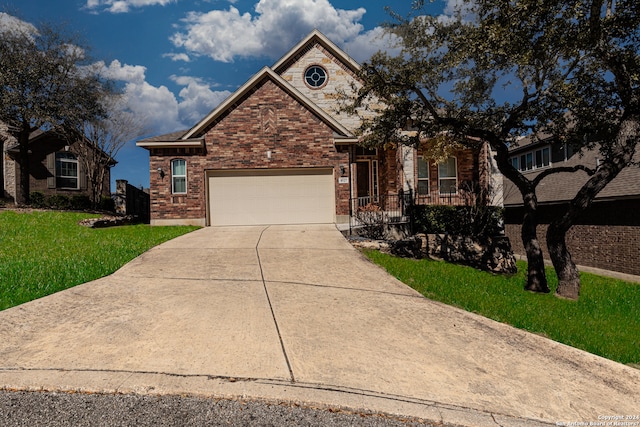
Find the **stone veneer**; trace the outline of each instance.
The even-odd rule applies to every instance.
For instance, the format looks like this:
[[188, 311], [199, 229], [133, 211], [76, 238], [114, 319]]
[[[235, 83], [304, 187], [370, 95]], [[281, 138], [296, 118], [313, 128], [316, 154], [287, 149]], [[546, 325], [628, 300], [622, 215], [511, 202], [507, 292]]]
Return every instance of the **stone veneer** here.
[[[337, 114], [337, 110], [340, 103], [341, 93], [352, 93], [351, 84], [357, 82], [356, 77], [351, 69], [344, 65], [328, 51], [319, 44], [315, 44], [298, 58], [280, 75], [304, 95], [350, 130], [356, 129], [361, 124], [358, 115]], [[320, 88], [311, 88], [304, 82], [304, 74], [307, 68], [312, 65], [319, 65], [327, 71], [328, 77], [327, 83]], [[372, 115], [372, 112], [361, 109], [360, 114]]]

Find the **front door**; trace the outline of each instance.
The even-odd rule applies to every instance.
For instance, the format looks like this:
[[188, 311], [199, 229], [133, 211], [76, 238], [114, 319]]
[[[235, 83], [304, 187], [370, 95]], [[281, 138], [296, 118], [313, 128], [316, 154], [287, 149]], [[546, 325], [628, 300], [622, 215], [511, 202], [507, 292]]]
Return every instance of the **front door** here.
[[356, 161], [357, 171], [357, 197], [368, 197], [371, 195], [370, 176], [370, 161]]

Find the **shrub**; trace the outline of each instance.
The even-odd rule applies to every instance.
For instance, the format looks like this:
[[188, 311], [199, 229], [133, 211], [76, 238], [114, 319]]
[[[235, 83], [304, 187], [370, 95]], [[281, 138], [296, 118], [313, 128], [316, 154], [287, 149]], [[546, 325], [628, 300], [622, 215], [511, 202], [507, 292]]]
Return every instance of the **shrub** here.
[[86, 210], [90, 208], [91, 206], [91, 202], [89, 197], [85, 195], [75, 195], [71, 197], [70, 201], [71, 209], [76, 210]]
[[416, 233], [437, 234], [449, 233], [453, 235], [472, 236], [478, 238], [481, 242], [502, 232], [502, 221], [503, 212], [502, 208], [495, 206], [455, 206], [433, 205], [414, 205], [409, 208], [409, 215], [413, 218], [414, 229]]
[[65, 195], [57, 194], [49, 196], [46, 200], [46, 206], [53, 209], [66, 210], [71, 208], [71, 201], [69, 197]]
[[42, 208], [46, 207], [45, 196], [43, 193], [39, 192], [31, 192], [29, 196], [30, 198], [30, 205], [35, 208]]
[[98, 209], [105, 211], [111, 212], [115, 212], [115, 201], [109, 196], [102, 196], [100, 202], [99, 200]]

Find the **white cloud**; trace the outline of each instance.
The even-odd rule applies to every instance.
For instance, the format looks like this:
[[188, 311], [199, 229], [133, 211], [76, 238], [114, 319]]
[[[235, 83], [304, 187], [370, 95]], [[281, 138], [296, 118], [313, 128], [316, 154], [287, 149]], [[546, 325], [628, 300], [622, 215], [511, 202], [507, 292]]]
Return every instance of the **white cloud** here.
[[209, 113], [231, 94], [231, 91], [212, 91], [210, 85], [198, 78], [185, 76], [174, 76], [170, 78], [179, 85], [184, 87], [179, 93], [180, 101], [178, 107], [179, 117], [181, 122], [192, 125], [196, 123]]
[[5, 32], [9, 32], [18, 31], [30, 36], [34, 36], [38, 34], [36, 27], [30, 23], [21, 20], [13, 16], [3, 12], [0, 12], [0, 33]]
[[347, 41], [344, 46], [344, 50], [357, 61], [361, 63], [369, 59], [375, 53], [379, 51], [385, 51], [392, 56], [400, 54], [400, 48], [398, 47], [399, 39], [398, 37], [385, 31], [382, 27], [375, 27], [375, 28], [359, 35], [351, 40]]
[[123, 64], [115, 60], [108, 65], [101, 63], [97, 63], [105, 77], [124, 83], [125, 108], [144, 118], [152, 133], [161, 134], [191, 127], [222, 102], [222, 101], [232, 93], [228, 91], [211, 91], [211, 85], [198, 78], [185, 76], [171, 76], [171, 80], [182, 88], [177, 96], [164, 85], [157, 87], [146, 81], [146, 70], [145, 66]]
[[183, 48], [191, 54], [208, 56], [218, 61], [231, 62], [238, 57], [265, 57], [277, 58], [313, 29], [317, 28], [337, 44], [342, 44], [359, 36], [364, 27], [359, 22], [366, 10], [362, 8], [351, 10], [336, 9], [326, 0], [260, 0], [255, 7], [255, 14], [245, 13], [241, 15], [237, 8], [230, 6], [228, 10], [214, 10], [207, 13], [190, 12], [183, 21], [185, 31], [176, 33], [170, 39], [176, 47]]
[[101, 11], [101, 10], [113, 13], [127, 13], [133, 8], [139, 8], [147, 6], [160, 5], [165, 6], [178, 0], [87, 0], [87, 1], [84, 7], [89, 10], [97, 12]]
[[178, 61], [190, 62], [191, 60], [189, 56], [187, 54], [183, 53], [168, 53], [161, 56], [166, 57], [167, 57], [171, 59], [171, 60], [175, 62]]

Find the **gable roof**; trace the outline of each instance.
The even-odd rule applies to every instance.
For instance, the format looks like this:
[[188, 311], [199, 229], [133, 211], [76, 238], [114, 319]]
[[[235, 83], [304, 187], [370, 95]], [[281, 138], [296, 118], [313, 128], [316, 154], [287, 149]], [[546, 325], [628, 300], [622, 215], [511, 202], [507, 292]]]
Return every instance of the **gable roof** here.
[[229, 109], [231, 108], [247, 94], [251, 92], [256, 86], [266, 80], [270, 80], [303, 105], [332, 129], [338, 139], [352, 140], [357, 140], [350, 131], [327, 113], [316, 105], [293, 86], [270, 68], [265, 66], [261, 71], [256, 74], [248, 81], [179, 139], [181, 141], [203, 137], [204, 133], [209, 126]]
[[318, 43], [352, 71], [356, 72], [360, 70], [361, 66], [323, 34], [316, 29], [302, 40], [286, 54], [271, 67], [276, 73], [280, 74], [284, 71], [301, 56]]

